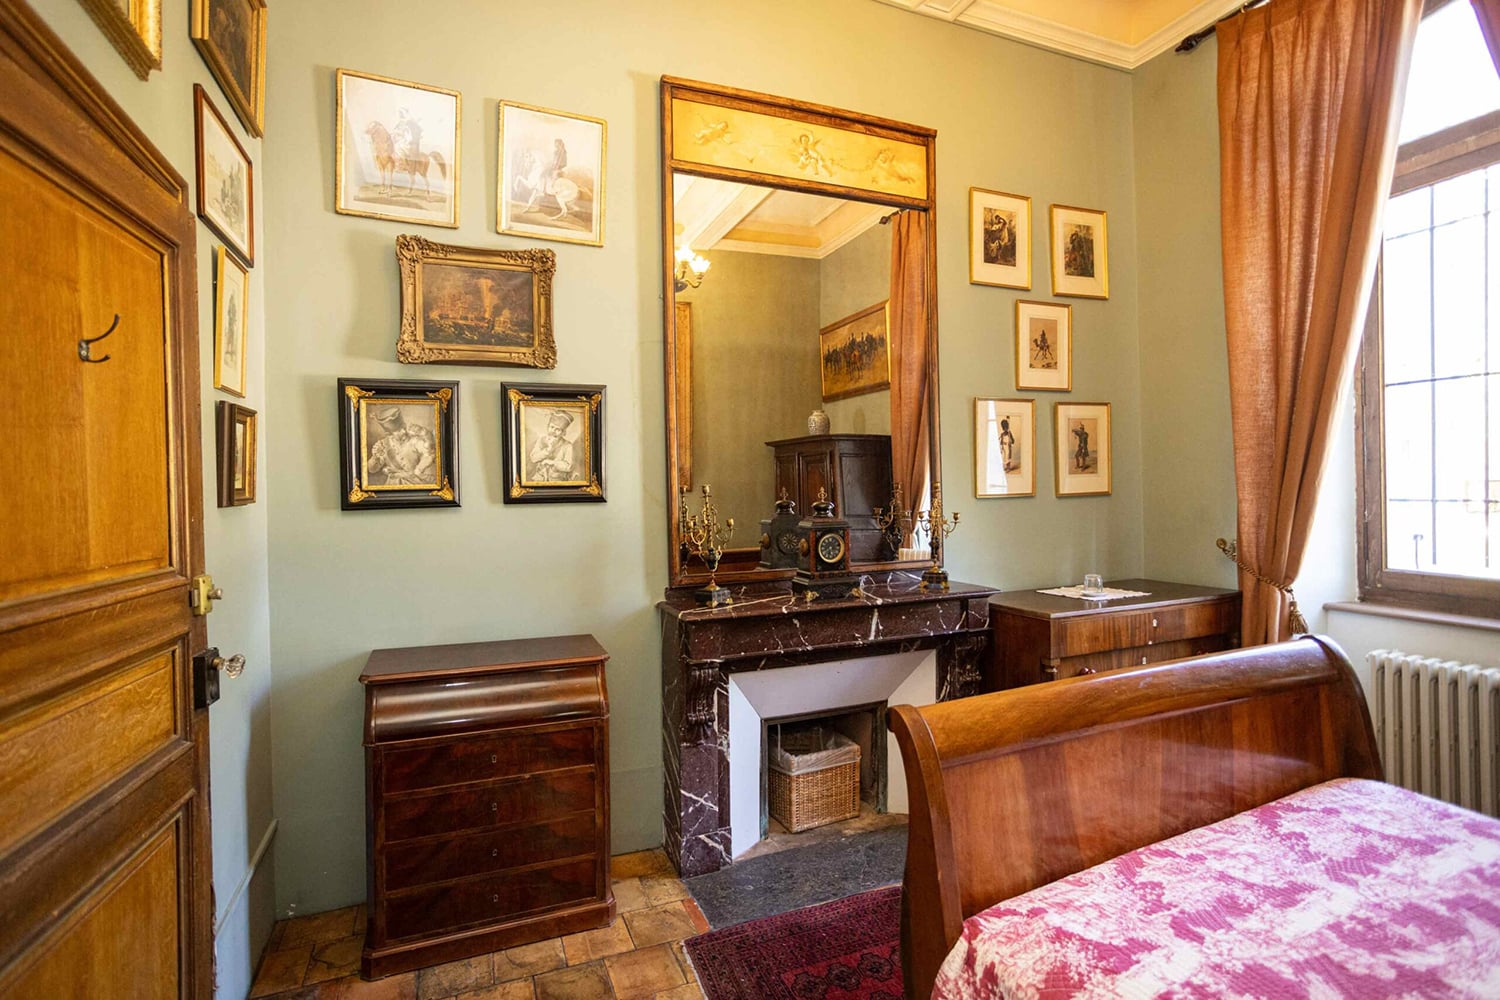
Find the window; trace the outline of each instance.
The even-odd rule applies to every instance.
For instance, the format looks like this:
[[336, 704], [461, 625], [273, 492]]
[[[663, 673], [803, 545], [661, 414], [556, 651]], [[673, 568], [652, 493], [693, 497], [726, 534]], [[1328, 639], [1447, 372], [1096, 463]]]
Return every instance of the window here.
[[1387, 207], [1377, 288], [1363, 342], [1359, 387], [1360, 475], [1360, 599], [1500, 618], [1500, 109], [1500, 83], [1469, 4], [1455, 1], [1426, 15], [1419, 29], [1405, 104], [1395, 180]]

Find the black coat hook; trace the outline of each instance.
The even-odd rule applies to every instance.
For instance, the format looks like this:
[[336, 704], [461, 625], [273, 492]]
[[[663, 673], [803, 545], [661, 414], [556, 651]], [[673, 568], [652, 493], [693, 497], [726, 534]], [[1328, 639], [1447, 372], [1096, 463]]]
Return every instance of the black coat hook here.
[[81, 360], [88, 363], [102, 363], [111, 359], [111, 355], [106, 355], [100, 358], [92, 358], [91, 353], [91, 345], [108, 337], [115, 331], [119, 322], [119, 315], [115, 314], [112, 324], [105, 332], [97, 337], [89, 339], [80, 339], [77, 345], [78, 353]]

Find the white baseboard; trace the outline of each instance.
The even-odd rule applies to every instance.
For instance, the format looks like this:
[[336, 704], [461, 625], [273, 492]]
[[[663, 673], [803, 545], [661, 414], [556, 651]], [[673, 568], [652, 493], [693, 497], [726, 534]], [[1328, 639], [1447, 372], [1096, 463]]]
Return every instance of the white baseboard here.
[[225, 905], [221, 913], [215, 916], [214, 935], [216, 939], [227, 920], [238, 905], [277, 832], [279, 821], [273, 818], [267, 827], [264, 834], [245, 871]]

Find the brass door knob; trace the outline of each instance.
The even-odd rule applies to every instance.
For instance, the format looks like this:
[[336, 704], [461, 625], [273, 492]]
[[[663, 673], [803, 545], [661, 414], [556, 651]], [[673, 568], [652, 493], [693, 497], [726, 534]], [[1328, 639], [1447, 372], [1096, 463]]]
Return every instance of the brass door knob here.
[[221, 671], [232, 679], [239, 677], [243, 672], [246, 662], [244, 654], [236, 654], [228, 658], [216, 657], [213, 661], [213, 666]]

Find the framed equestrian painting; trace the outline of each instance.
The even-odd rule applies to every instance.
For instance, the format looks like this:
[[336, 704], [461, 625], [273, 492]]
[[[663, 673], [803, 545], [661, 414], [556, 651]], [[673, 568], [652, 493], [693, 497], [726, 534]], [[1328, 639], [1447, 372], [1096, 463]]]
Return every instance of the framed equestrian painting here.
[[1053, 204], [1050, 208], [1052, 295], [1103, 299], [1109, 298], [1107, 227], [1107, 217], [1104, 211]]
[[1072, 347], [1071, 306], [1059, 303], [1019, 300], [1016, 304], [1016, 388], [1061, 391], [1071, 391]]
[[1029, 290], [1032, 284], [1031, 247], [1031, 207], [1029, 197], [970, 187], [969, 253], [970, 283]]
[[458, 228], [461, 131], [461, 96], [460, 92], [341, 69], [337, 70], [336, 209], [337, 213], [452, 228]]
[[1054, 408], [1055, 453], [1054, 458], [1056, 496], [1074, 496], [1105, 495], [1112, 492], [1112, 454], [1110, 403], [1055, 403]]
[[215, 247], [214, 322], [214, 387], [238, 397], [246, 396], [246, 340], [249, 314], [248, 305], [248, 273], [224, 247]]
[[145, 81], [153, 69], [160, 69], [162, 65], [162, 15], [161, 0], [79, 0], [82, 5], [138, 77]]
[[190, 33], [195, 45], [239, 118], [249, 133], [259, 138], [264, 131], [265, 67], [267, 28], [267, 8], [265, 0], [192, 0]]
[[417, 236], [401, 235], [395, 243], [401, 278], [401, 322], [396, 355], [402, 363], [485, 364], [515, 365], [548, 369], [556, 367], [557, 355], [552, 329], [552, 277], [556, 266], [552, 249], [500, 250], [462, 247], [436, 243]]
[[822, 398], [825, 402], [889, 389], [889, 357], [888, 302], [883, 301], [820, 329], [819, 335]]
[[602, 247], [604, 239], [604, 208], [607, 126], [605, 120], [501, 100], [498, 113], [498, 228], [499, 233]]
[[565, 502], [604, 502], [603, 447], [603, 385], [518, 384], [506, 383], [501, 386], [504, 399], [502, 414], [504, 501], [508, 503]]
[[1035, 401], [1030, 399], [1002, 399], [981, 397], [974, 400], [975, 498], [1025, 497], [1035, 495], [1036, 471]]
[[222, 508], [253, 504], [256, 499], [256, 411], [228, 401], [218, 401], [216, 408], [216, 478], [217, 506]]
[[449, 381], [346, 379], [338, 380], [340, 416], [341, 506], [345, 510], [458, 506], [458, 383]]
[[196, 174], [197, 215], [249, 268], [254, 266], [254, 183], [252, 162], [201, 85], [195, 84]]

